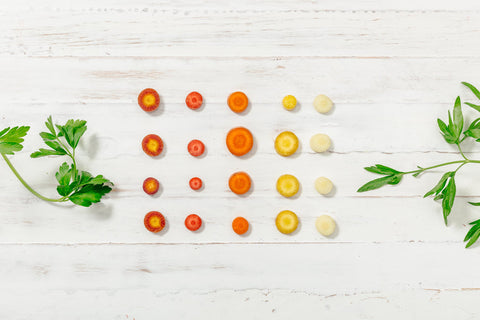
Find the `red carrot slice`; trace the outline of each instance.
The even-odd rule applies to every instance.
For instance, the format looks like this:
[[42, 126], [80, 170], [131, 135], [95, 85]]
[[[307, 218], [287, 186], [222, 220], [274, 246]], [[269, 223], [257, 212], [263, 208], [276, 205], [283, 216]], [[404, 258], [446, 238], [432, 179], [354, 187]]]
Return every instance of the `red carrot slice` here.
[[202, 225], [202, 220], [199, 216], [195, 214], [190, 214], [192, 215], [187, 216], [185, 220], [185, 225], [188, 230], [193, 231], [197, 231]]
[[192, 92], [188, 94], [185, 101], [187, 106], [191, 109], [194, 110], [198, 109], [202, 106], [203, 102], [203, 98], [201, 94], [197, 92]]
[[197, 157], [201, 156], [204, 153], [205, 149], [205, 145], [199, 140], [192, 140], [188, 145], [188, 151], [192, 156]]
[[158, 156], [162, 151], [164, 146], [163, 143], [162, 139], [157, 135], [153, 134], [148, 134], [150, 135], [145, 136], [143, 140], [142, 141], [142, 148], [146, 154], [150, 155], [151, 156]]
[[159, 181], [156, 179], [152, 177], [148, 177], [150, 178], [145, 179], [143, 183], [143, 188], [144, 192], [150, 195], [152, 195], [158, 192], [159, 188]]
[[191, 179], [190, 178], [189, 184], [192, 190], [198, 190], [202, 188], [203, 184], [202, 180], [200, 178], [196, 177], [195, 177]]
[[159, 212], [157, 211], [151, 211], [145, 215], [144, 222], [145, 227], [150, 231], [155, 233], [159, 232], [165, 227], [166, 223], [165, 217]]
[[157, 109], [160, 103], [160, 99], [159, 95], [156, 90], [155, 90], [151, 88], [147, 88], [147, 89], [142, 90], [138, 97], [138, 103], [139, 105], [144, 111], [149, 112], [153, 111]]

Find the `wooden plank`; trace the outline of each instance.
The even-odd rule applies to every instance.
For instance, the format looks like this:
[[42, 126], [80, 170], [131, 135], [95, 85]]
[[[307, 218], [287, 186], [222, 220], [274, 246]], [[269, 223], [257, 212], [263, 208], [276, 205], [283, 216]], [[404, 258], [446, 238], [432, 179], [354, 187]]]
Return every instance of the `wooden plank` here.
[[241, 56], [263, 57], [274, 56], [370, 57], [374, 56], [417, 57], [474, 57], [476, 53], [472, 49], [479, 45], [480, 16], [479, 5], [469, 1], [462, 11], [379, 11], [323, 10], [322, 6], [315, 10], [305, 10], [300, 7], [296, 10], [277, 11], [248, 9], [205, 9], [191, 8], [171, 9], [140, 7], [133, 8], [103, 7], [96, 3], [94, 7], [66, 8], [62, 6], [46, 10], [26, 10], [19, 14], [6, 8], [0, 11], [0, 30], [2, 30], [0, 55], [57, 56], [185, 56], [193, 57], [206, 56], [236, 57]]
[[127, 0], [93, 0], [75, 1], [47, 0], [40, 2], [33, 2], [26, 0], [21, 0], [10, 3], [0, 3], [0, 9], [12, 12], [29, 10], [44, 11], [55, 11], [59, 12], [71, 10], [89, 10], [93, 12], [123, 12], [120, 10], [130, 10], [134, 12], [154, 10], [162, 11], [173, 10], [211, 10], [220, 11], [224, 10], [235, 11], [301, 11], [324, 10], [344, 10], [348, 11], [367, 10], [371, 11], [394, 10], [406, 10], [439, 11], [445, 10], [454, 11], [471, 11], [480, 10], [479, 2], [472, 0], [463, 0], [454, 2], [446, 0], [430, 0], [418, 1], [410, 0], [400, 1], [350, 0], [345, 1], [323, 0], [298, 0], [293, 2], [288, 0], [246, 0], [241, 3], [234, 1], [224, 1], [206, 0], [198, 1], [178, 0], [174, 2], [166, 0], [159, 0], [155, 1], [145, 0], [132, 2]]
[[[475, 98], [459, 82], [469, 81], [475, 84], [476, 71], [480, 66], [480, 58], [445, 59], [441, 58], [429, 59], [412, 58], [406, 59], [304, 58], [300, 57], [282, 58], [154, 58], [34, 58], [6, 57], [0, 61], [2, 72], [0, 83], [3, 89], [0, 95], [3, 102], [2, 110], [5, 117], [17, 103], [64, 103], [63, 108], [57, 112], [81, 112], [73, 103], [95, 103], [97, 109], [109, 107], [108, 103], [123, 103], [135, 105], [138, 93], [145, 87], [153, 87], [158, 90], [166, 107], [170, 108], [183, 103], [185, 95], [192, 90], [197, 90], [205, 96], [207, 104], [218, 103], [225, 105], [226, 97], [234, 90], [244, 90], [250, 98], [252, 105], [267, 104], [279, 106], [284, 94], [295, 94], [305, 109], [310, 111], [313, 98], [320, 93], [328, 94], [336, 104], [380, 104], [379, 108], [383, 106], [394, 105], [388, 109], [384, 107], [382, 117], [387, 117], [390, 110], [395, 117], [406, 104], [442, 104], [453, 105], [456, 95], [460, 94], [470, 102]], [[439, 106], [440, 115], [444, 115], [444, 107]]]

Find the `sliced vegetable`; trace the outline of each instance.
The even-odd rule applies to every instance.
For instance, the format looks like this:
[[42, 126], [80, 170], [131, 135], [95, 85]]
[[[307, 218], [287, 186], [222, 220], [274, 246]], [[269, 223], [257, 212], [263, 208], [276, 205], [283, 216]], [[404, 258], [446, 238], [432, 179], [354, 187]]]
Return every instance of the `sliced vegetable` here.
[[201, 94], [195, 91], [188, 94], [185, 101], [188, 108], [189, 108], [193, 110], [199, 109], [202, 106], [203, 102], [203, 98]]
[[185, 220], [185, 225], [188, 230], [193, 231], [197, 231], [202, 225], [202, 220], [199, 216], [195, 214], [190, 214], [192, 215], [188, 215]]
[[249, 227], [249, 223], [245, 218], [241, 217], [238, 217], [234, 219], [232, 223], [232, 227], [233, 231], [239, 235], [243, 235], [244, 234], [248, 231]]
[[191, 178], [189, 182], [190, 188], [193, 190], [200, 190], [202, 188], [203, 184], [202, 180], [200, 178], [196, 177], [192, 178]]
[[144, 220], [144, 224], [147, 229], [148, 230], [154, 233], [160, 232], [165, 227], [166, 223], [165, 217], [159, 212], [157, 211], [150, 211], [150, 212], [146, 214]]
[[296, 107], [297, 103], [297, 102], [296, 98], [292, 95], [288, 95], [284, 97], [282, 101], [283, 107], [287, 110], [291, 111], [292, 110]]
[[331, 145], [331, 141], [329, 137], [325, 134], [316, 134], [311, 137], [310, 142], [310, 146], [312, 150], [318, 153], [324, 152], [328, 150], [329, 149]]
[[284, 174], [278, 178], [276, 185], [277, 190], [282, 196], [287, 197], [291, 197], [295, 195], [299, 190], [300, 184], [298, 180], [295, 176], [288, 174]]
[[333, 234], [336, 228], [336, 224], [334, 219], [327, 215], [320, 215], [316, 220], [315, 225], [318, 232], [325, 236], [329, 236]]
[[144, 111], [149, 112], [153, 111], [157, 109], [160, 103], [160, 99], [159, 95], [156, 90], [155, 90], [151, 88], [147, 88], [147, 89], [142, 90], [138, 97], [138, 103], [139, 105]]
[[248, 153], [252, 149], [254, 141], [253, 136], [249, 130], [243, 127], [237, 127], [230, 130], [227, 135], [226, 140], [226, 144], [229, 151], [234, 155], [238, 156], [242, 156]]
[[320, 177], [315, 180], [315, 188], [320, 194], [325, 195], [329, 194], [332, 190], [333, 189], [333, 185], [332, 181], [325, 177]]
[[313, 102], [314, 108], [320, 113], [327, 113], [332, 109], [333, 105], [333, 103], [331, 99], [325, 95], [321, 94], [317, 96], [316, 96]]
[[276, 218], [276, 226], [278, 230], [282, 233], [286, 234], [290, 234], [292, 233], [297, 229], [299, 221], [297, 215], [293, 212], [289, 210], [284, 210], [279, 213]]
[[152, 195], [158, 192], [159, 188], [159, 181], [156, 179], [152, 177], [149, 177], [145, 179], [143, 183], [143, 188], [144, 192], [150, 195]]
[[163, 150], [164, 145], [162, 140], [158, 135], [154, 134], [150, 134], [146, 136], [145, 136], [142, 142], [142, 148], [144, 152], [148, 155], [152, 156], [156, 156], [160, 155]]
[[228, 105], [233, 112], [239, 113], [243, 112], [248, 106], [249, 100], [248, 102], [248, 97], [242, 92], [238, 91], [233, 93], [229, 96], [227, 101]]
[[237, 172], [233, 174], [232, 174], [229, 179], [229, 187], [232, 192], [236, 194], [241, 195], [246, 193], [250, 190], [251, 186], [251, 179], [249, 175], [247, 173], [243, 172]]
[[202, 141], [198, 140], [193, 140], [189, 142], [188, 147], [188, 151], [192, 156], [197, 157], [201, 156], [204, 152], [205, 150], [205, 146]]
[[285, 132], [280, 133], [275, 140], [275, 151], [282, 156], [290, 156], [296, 152], [298, 148], [299, 144], [299, 141], [297, 137], [294, 133], [289, 131], [285, 131]]

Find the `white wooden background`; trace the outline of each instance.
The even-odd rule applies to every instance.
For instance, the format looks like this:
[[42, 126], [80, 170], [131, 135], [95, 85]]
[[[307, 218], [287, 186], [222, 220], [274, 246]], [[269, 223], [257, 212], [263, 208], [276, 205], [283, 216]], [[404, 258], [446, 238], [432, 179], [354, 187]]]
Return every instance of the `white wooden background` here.
[[[400, 185], [361, 195], [354, 191], [371, 177], [361, 167], [380, 162], [403, 170], [458, 158], [455, 150], [441, 139], [434, 119], [445, 116], [457, 95], [474, 100], [459, 81], [469, 81], [480, 86], [480, 3], [474, 0], [452, 1], [297, 0], [197, 1], [58, 0], [32, 1], [0, 1], [0, 74], [1, 126], [25, 124], [32, 127], [23, 151], [11, 159], [28, 181], [46, 195], [54, 195], [54, 173], [61, 160], [55, 158], [31, 160], [28, 155], [41, 143], [37, 134], [50, 113], [59, 123], [73, 117], [87, 120], [89, 127], [80, 151], [80, 165], [96, 173], [103, 173], [117, 184], [114, 193], [101, 204], [88, 209], [46, 204], [29, 195], [4, 164], [0, 162], [0, 319], [296, 319], [478, 319], [480, 248], [462, 249], [467, 222], [480, 217], [480, 210], [466, 205], [467, 200], [479, 200], [479, 167], [464, 167], [458, 177], [458, 198], [447, 229], [442, 222], [440, 205], [420, 196], [438, 180], [440, 172], [426, 174], [420, 179], [406, 178]], [[247, 160], [233, 158], [223, 145], [227, 129], [239, 125], [249, 126], [255, 136], [258, 150]], [[290, 160], [274, 153], [273, 140], [281, 130], [296, 131], [302, 143], [301, 154]], [[238, 169], [249, 171], [254, 181], [254, 192], [247, 198], [239, 199], [226, 190], [226, 177]], [[280, 209], [292, 209], [300, 215], [302, 229], [293, 236], [282, 235], [274, 228], [274, 217]], [[296, 174], [303, 185], [299, 199], [283, 199], [274, 191], [275, 178], [284, 173]], [[161, 110], [150, 117], [135, 104], [139, 91], [145, 87], [157, 88], [163, 100]], [[157, 132], [166, 142], [166, 156], [155, 160], [144, 155], [139, 145], [144, 134]], [[226, 108], [226, 96], [234, 90], [244, 90], [252, 101], [251, 111], [242, 117]], [[161, 235], [150, 234], [143, 226], [143, 215], [150, 210], [159, 210], [168, 217], [168, 231]], [[329, 134], [333, 142], [333, 150], [325, 155], [311, 153], [307, 139], [317, 131]], [[338, 233], [331, 239], [320, 236], [313, 225], [319, 214], [330, 214], [338, 223]], [[310, 103], [319, 92], [329, 95], [336, 104], [332, 115], [317, 114]], [[334, 197], [320, 197], [312, 187], [315, 177], [328, 175], [336, 185]], [[250, 236], [240, 238], [231, 231], [230, 222], [236, 215], [244, 215], [253, 226]], [[201, 112], [192, 112], [184, 106], [184, 96], [193, 89], [202, 93], [207, 103]], [[158, 176], [163, 188], [160, 197], [148, 198], [140, 188], [146, 176]], [[207, 222], [204, 231], [196, 235], [184, 229], [183, 218], [194, 211]], [[196, 137], [207, 143], [208, 156], [196, 160], [186, 154], [186, 143]], [[291, 114], [280, 107], [281, 98], [294, 93], [302, 106]], [[186, 188], [189, 176], [203, 176], [207, 189], [197, 194]], [[473, 143], [465, 148], [473, 158], [480, 158], [479, 150]], [[468, 119], [476, 115], [468, 110]]]

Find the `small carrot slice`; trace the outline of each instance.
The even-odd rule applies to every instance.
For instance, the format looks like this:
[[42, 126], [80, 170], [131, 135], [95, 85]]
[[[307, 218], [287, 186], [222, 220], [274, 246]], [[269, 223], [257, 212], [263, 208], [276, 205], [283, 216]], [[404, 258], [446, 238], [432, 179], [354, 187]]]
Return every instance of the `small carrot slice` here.
[[143, 188], [144, 192], [150, 195], [152, 195], [158, 192], [159, 188], [159, 181], [156, 179], [152, 177], [148, 177], [150, 178], [146, 178], [143, 183]]
[[199, 140], [193, 140], [189, 142], [188, 147], [188, 151], [192, 156], [197, 157], [201, 156], [204, 153], [205, 149], [205, 145]]
[[155, 233], [159, 232], [165, 227], [166, 223], [165, 217], [159, 212], [157, 211], [150, 211], [150, 212], [146, 214], [144, 220], [144, 224], [147, 230], [148, 230]]
[[241, 217], [238, 217], [234, 219], [232, 223], [232, 227], [233, 231], [239, 235], [243, 235], [244, 234], [248, 231], [249, 227], [249, 223], [245, 218]]
[[252, 133], [247, 129], [243, 127], [237, 127], [230, 130], [227, 135], [226, 139], [226, 143], [227, 147], [232, 154], [238, 156], [242, 156], [248, 153], [252, 149], [254, 141]]
[[193, 177], [195, 178], [190, 179], [189, 184], [191, 189], [194, 190], [198, 190], [202, 188], [203, 183], [201, 179], [197, 177]]
[[241, 195], [246, 193], [250, 190], [251, 186], [251, 179], [249, 175], [247, 173], [243, 172], [237, 172], [233, 174], [232, 174], [229, 179], [229, 187], [232, 192], [236, 194]]
[[162, 140], [158, 135], [154, 134], [150, 134], [146, 136], [145, 136], [143, 140], [142, 141], [142, 148], [144, 152], [148, 155], [153, 156], [158, 156], [163, 150], [164, 145]]
[[185, 220], [185, 225], [188, 230], [192, 231], [196, 231], [201, 228], [202, 224], [202, 220], [199, 216], [195, 214], [190, 214], [192, 215], [187, 216]]
[[240, 113], [244, 111], [248, 106], [249, 100], [248, 102], [248, 98], [243, 92], [237, 91], [238, 92], [234, 92], [227, 98], [227, 103], [231, 110], [235, 112], [236, 113]]
[[201, 94], [197, 92], [192, 92], [188, 94], [185, 101], [188, 108], [192, 109], [193, 110], [199, 109], [202, 106], [203, 102], [203, 98]]
[[153, 111], [157, 109], [160, 103], [160, 99], [159, 95], [156, 90], [155, 90], [151, 88], [148, 88], [141, 91], [138, 97], [138, 103], [139, 105], [144, 111], [149, 112]]

